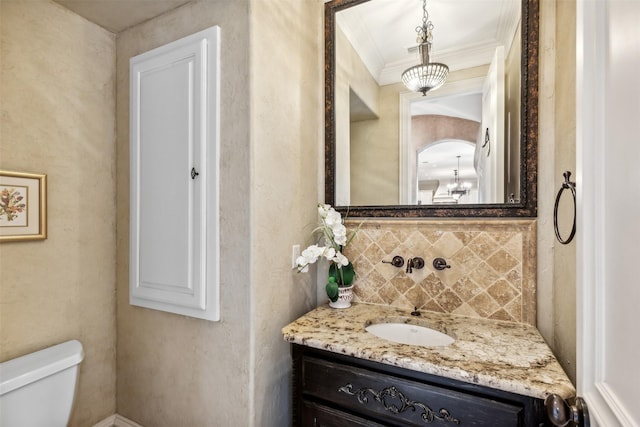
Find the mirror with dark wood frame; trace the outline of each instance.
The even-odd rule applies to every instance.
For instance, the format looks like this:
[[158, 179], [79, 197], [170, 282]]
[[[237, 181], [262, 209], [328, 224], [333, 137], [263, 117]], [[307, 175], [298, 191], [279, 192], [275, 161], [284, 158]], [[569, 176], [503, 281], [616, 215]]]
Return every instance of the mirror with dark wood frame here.
[[[336, 29], [338, 13], [365, 3], [371, 6], [377, 0], [331, 0], [325, 4], [325, 26], [324, 30], [325, 46], [325, 202], [335, 206], [339, 211], [346, 212], [352, 217], [516, 217], [535, 217], [537, 213], [537, 152], [538, 130], [538, 43], [539, 0], [522, 0], [520, 22], [521, 45], [520, 72], [519, 166], [519, 184], [515, 183], [518, 194], [514, 201], [505, 196], [505, 203], [445, 204], [416, 204], [396, 205], [376, 204], [356, 206], [341, 206], [336, 197], [337, 182], [336, 177], [336, 71], [339, 66], [336, 62]], [[374, 170], [380, 165], [369, 165]]]

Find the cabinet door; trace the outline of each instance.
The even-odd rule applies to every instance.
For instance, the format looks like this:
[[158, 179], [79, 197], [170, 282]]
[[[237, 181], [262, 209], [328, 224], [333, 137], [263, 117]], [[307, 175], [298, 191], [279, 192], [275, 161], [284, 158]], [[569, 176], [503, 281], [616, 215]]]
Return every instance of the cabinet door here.
[[219, 320], [218, 204], [219, 40], [219, 27], [213, 27], [132, 58], [130, 63], [131, 89], [131, 114], [130, 144], [131, 148], [130, 289], [130, 304], [211, 320]]

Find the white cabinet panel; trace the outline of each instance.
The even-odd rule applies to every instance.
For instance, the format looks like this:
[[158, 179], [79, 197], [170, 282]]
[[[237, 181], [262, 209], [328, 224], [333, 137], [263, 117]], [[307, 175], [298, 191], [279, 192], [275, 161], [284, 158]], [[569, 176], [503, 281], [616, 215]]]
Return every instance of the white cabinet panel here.
[[219, 27], [213, 27], [132, 58], [130, 62], [131, 92], [130, 144], [131, 148], [130, 304], [211, 320], [219, 320], [218, 158], [219, 152]]

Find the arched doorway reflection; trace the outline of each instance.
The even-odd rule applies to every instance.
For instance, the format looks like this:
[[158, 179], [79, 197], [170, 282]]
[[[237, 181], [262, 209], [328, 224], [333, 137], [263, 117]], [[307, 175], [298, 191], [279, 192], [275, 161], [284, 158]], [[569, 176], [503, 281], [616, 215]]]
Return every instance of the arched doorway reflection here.
[[417, 204], [474, 204], [478, 202], [478, 177], [474, 165], [475, 142], [466, 141], [457, 139], [443, 139], [426, 144], [417, 151], [417, 163], [416, 167], [417, 173]]

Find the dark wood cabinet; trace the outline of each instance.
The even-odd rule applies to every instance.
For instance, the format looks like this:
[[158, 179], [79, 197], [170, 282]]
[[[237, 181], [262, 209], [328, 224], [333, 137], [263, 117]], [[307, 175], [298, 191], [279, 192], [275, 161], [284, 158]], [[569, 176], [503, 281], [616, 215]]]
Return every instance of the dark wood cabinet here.
[[384, 425], [373, 422], [370, 420], [360, 417], [309, 401], [303, 402], [304, 410], [302, 416], [302, 421], [299, 425], [319, 427], [384, 427]]
[[542, 400], [436, 376], [299, 345], [292, 343], [293, 371], [293, 426], [334, 427], [359, 426], [440, 426], [537, 427], [548, 426]]

